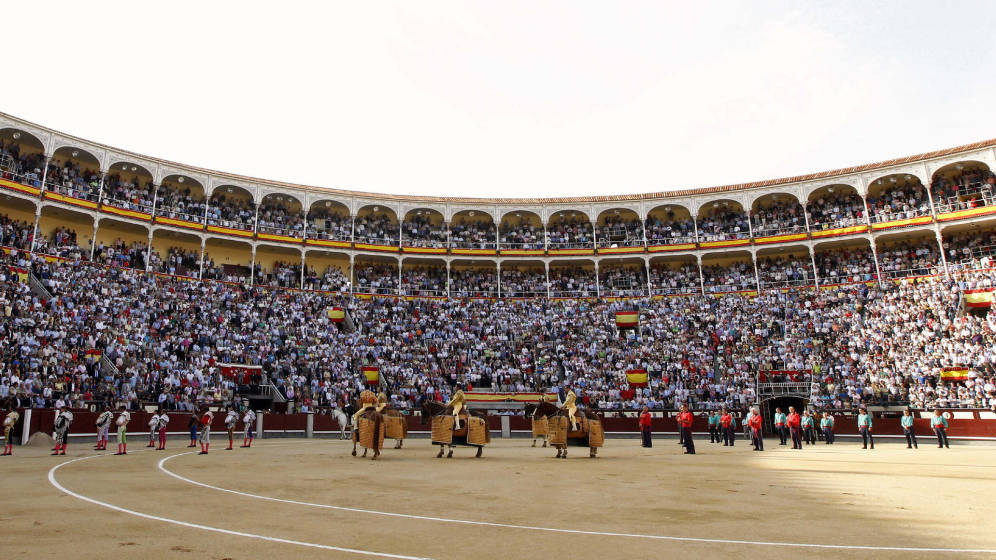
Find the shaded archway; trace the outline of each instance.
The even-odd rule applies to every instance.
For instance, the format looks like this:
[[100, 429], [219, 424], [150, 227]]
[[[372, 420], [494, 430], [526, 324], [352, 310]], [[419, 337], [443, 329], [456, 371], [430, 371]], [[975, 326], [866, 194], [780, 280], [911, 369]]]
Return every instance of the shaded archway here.
[[696, 244], [694, 220], [687, 207], [677, 205], [664, 205], [653, 208], [649, 213], [645, 226], [648, 247], [657, 246]]
[[62, 195], [97, 202], [102, 175], [100, 162], [94, 155], [82, 149], [66, 146], [56, 150], [50, 159], [47, 172], [45, 189]]
[[354, 258], [353, 277], [354, 293], [396, 295], [398, 291], [399, 275], [399, 261], [395, 258], [364, 255]]
[[550, 261], [549, 276], [551, 297], [579, 298], [596, 297], [598, 292], [594, 261], [586, 259], [575, 259], [561, 260]]
[[794, 246], [771, 248], [758, 251], [757, 256], [758, 275], [761, 289], [795, 288], [814, 285], [814, 270], [808, 247], [799, 245]]
[[254, 285], [278, 288], [300, 288], [303, 280], [302, 269], [302, 255], [300, 250], [296, 248], [265, 244], [261, 244], [256, 247]]
[[410, 210], [406, 215], [402, 227], [402, 247], [444, 249], [447, 245], [447, 227], [442, 214], [437, 210], [424, 208]]
[[493, 217], [489, 213], [477, 210], [465, 210], [455, 213], [450, 224], [450, 245], [451, 249], [486, 250], [493, 251], [497, 249], [497, 232]]
[[747, 216], [742, 206], [739, 202], [728, 200], [717, 200], [705, 204], [700, 208], [697, 218], [699, 238], [699, 242], [721, 241], [741, 239], [750, 239], [750, 229]]
[[870, 243], [867, 239], [851, 239], [851, 240], [827, 242], [817, 244], [814, 248], [814, 255], [819, 281], [822, 286], [861, 282], [869, 282], [877, 279], [877, 269]]
[[98, 224], [95, 249], [93, 253], [93, 262], [111, 266], [146, 270], [147, 254], [149, 243], [149, 229], [143, 225], [123, 221], [113, 218], [101, 218]]
[[36, 203], [32, 200], [23, 199], [18, 197], [2, 194], [0, 198], [0, 247], [10, 247], [30, 251], [34, 233], [35, 215], [37, 207]]
[[206, 240], [203, 261], [203, 271], [202, 278], [244, 284], [248, 284], [250, 280], [250, 266], [252, 262], [252, 250], [249, 243], [220, 237], [211, 237]]
[[577, 210], [559, 210], [550, 216], [547, 226], [548, 249], [552, 251], [564, 249], [594, 249], [594, 230], [590, 219], [585, 212]]
[[545, 265], [541, 262], [535, 261], [502, 261], [500, 275], [502, 297], [509, 298], [545, 297], [547, 293], [547, 282]]
[[255, 202], [252, 193], [242, 187], [231, 185], [223, 185], [213, 190], [211, 194], [207, 214], [207, 225], [212, 226], [250, 232], [254, 230], [255, 218]]
[[751, 210], [751, 216], [754, 238], [802, 233], [806, 233], [806, 220], [802, 206], [795, 195], [784, 193], [772, 193], [757, 198], [753, 203]]
[[600, 261], [598, 273], [599, 277], [600, 293], [601, 297], [643, 297], [648, 295], [647, 288], [647, 271], [643, 259], [637, 258], [628, 258], [626, 259], [604, 259]]
[[752, 291], [757, 289], [755, 270], [751, 254], [745, 251], [737, 251], [718, 254], [708, 254], [702, 258], [702, 274], [705, 293], [721, 293], [747, 291]]
[[94, 235], [94, 218], [90, 215], [50, 204], [43, 204], [38, 222], [38, 231], [34, 250], [39, 253], [55, 255], [73, 260], [83, 258], [89, 258]]
[[985, 163], [970, 160], [949, 164], [935, 171], [931, 179], [931, 192], [937, 213], [949, 212], [985, 206], [990, 206], [996, 204], [996, 177]]
[[677, 256], [673, 257], [655, 257], [651, 259], [650, 272], [651, 295], [663, 295], [696, 294], [701, 293], [701, 287], [697, 259], [693, 256]]
[[875, 240], [880, 272], [884, 279], [896, 279], [935, 275], [943, 272], [941, 265], [940, 251], [934, 232], [921, 230], [877, 237]]
[[434, 296], [438, 297], [447, 295], [447, 273], [446, 262], [440, 259], [406, 258], [402, 260], [400, 294], [414, 296]]
[[643, 223], [637, 213], [628, 209], [617, 208], [603, 211], [597, 218], [596, 226], [596, 239], [598, 248], [625, 247], [644, 247], [644, 236]]
[[6, 179], [37, 188], [40, 188], [45, 164], [44, 145], [37, 137], [28, 132], [12, 128], [2, 128], [0, 132], [0, 173]]
[[388, 207], [379, 205], [368, 205], [359, 209], [354, 221], [354, 242], [375, 245], [396, 247], [400, 245], [400, 226], [397, 215], [394, 210]]
[[306, 254], [306, 264], [304, 289], [337, 292], [349, 292], [351, 287], [349, 264], [349, 256], [344, 253], [315, 250], [308, 250]]
[[309, 239], [331, 240], [335, 241], [348, 242], [352, 241], [352, 219], [348, 207], [342, 202], [331, 200], [319, 200], [312, 204], [308, 214], [308, 223], [307, 234]]
[[500, 241], [500, 250], [544, 250], [544, 230], [541, 218], [534, 212], [522, 210], [509, 211], [503, 215], [499, 229]]
[[498, 296], [498, 279], [496, 263], [489, 261], [453, 260], [450, 267], [449, 296], [454, 297], [468, 298], [473, 297], [486, 297], [493, 298]]
[[931, 215], [931, 208], [927, 191], [917, 176], [909, 174], [891, 174], [872, 181], [869, 185], [867, 200], [872, 223], [895, 221]]
[[855, 187], [843, 184], [834, 184], [821, 187], [810, 193], [807, 205], [807, 211], [809, 215], [810, 231], [814, 232], [832, 229], [844, 228], [866, 224], [865, 215], [866, 211], [863, 199]]
[[304, 234], [305, 215], [301, 201], [295, 197], [287, 194], [271, 193], [263, 197], [259, 207], [257, 221], [257, 233], [262, 238], [269, 235], [299, 238], [303, 238]]
[[151, 215], [155, 192], [152, 173], [142, 165], [125, 161], [120, 161], [111, 165], [105, 175], [101, 198], [101, 204], [117, 208], [139, 212]]
[[201, 247], [201, 238], [197, 235], [173, 231], [165, 228], [155, 228], [153, 231], [152, 250], [149, 256], [150, 266], [150, 271], [166, 274], [190, 277], [198, 277], [200, 273]]
[[204, 186], [198, 181], [188, 176], [174, 174], [166, 177], [161, 181], [156, 200], [156, 216], [194, 224], [203, 224], [205, 217], [205, 193]]
[[942, 229], [942, 236], [948, 269], [952, 272], [993, 268], [996, 263], [996, 219], [957, 224]]

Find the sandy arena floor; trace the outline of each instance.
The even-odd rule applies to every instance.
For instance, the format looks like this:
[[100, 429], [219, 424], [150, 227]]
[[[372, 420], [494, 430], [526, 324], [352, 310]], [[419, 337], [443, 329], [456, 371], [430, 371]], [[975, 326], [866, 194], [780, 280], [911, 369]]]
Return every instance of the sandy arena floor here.
[[[568, 460], [553, 459], [551, 449], [530, 448], [528, 439], [497, 440], [476, 460], [472, 449], [458, 448], [453, 459], [434, 459], [435, 449], [425, 439], [409, 439], [404, 450], [387, 449], [379, 462], [350, 457], [350, 444], [336, 440], [261, 440], [249, 450], [224, 451], [218, 439], [208, 456], [198, 456], [177, 441], [163, 452], [148, 452], [136, 441], [127, 457], [102, 456], [90, 451], [92, 443], [71, 445], [69, 457], [51, 457], [45, 449], [17, 447], [15, 457], [0, 457], [0, 555], [4, 558], [174, 558], [178, 559], [323, 558], [423, 558], [463, 560], [523, 558], [700, 558], [724, 556], [782, 558], [909, 558], [914, 557], [991, 558], [996, 554], [995, 447], [960, 445], [941, 451], [928, 442], [915, 452], [898, 443], [882, 443], [872, 452], [852, 442], [814, 446], [799, 452], [768, 442], [769, 452], [755, 453], [742, 441], [733, 449], [698, 441], [698, 455], [683, 456], [674, 440], [656, 440], [654, 449], [642, 449], [636, 440], [609, 440], [596, 461], [576, 447]], [[957, 549], [937, 553], [909, 548]]]

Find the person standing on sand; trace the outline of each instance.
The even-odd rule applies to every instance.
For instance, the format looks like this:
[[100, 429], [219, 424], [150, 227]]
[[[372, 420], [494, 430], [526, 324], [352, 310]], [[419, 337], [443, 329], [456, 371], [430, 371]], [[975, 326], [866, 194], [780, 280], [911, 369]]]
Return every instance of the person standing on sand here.
[[874, 443], [872, 433], [872, 417], [865, 408], [862, 408], [858, 414], [857, 425], [863, 441], [863, 449], [874, 449]]
[[825, 445], [832, 445], [834, 442], [834, 418], [831, 414], [824, 412], [822, 415], [820, 422], [821, 427], [824, 437]]
[[907, 442], [907, 448], [918, 448], [914, 426], [914, 420], [909, 409], [905, 409], [901, 418], [901, 425], [903, 429], [905, 438]]
[[694, 420], [694, 416], [688, 409], [687, 405], [683, 404], [679, 416], [680, 429], [685, 448], [685, 454], [695, 454], [695, 449], [692, 434], [692, 427]]
[[756, 407], [751, 409], [751, 415], [748, 422], [751, 430], [752, 440], [755, 451], [763, 451], [763, 420], [757, 408]]
[[652, 448], [651, 421], [651, 415], [647, 406], [643, 406], [639, 419], [639, 425], [642, 437], [642, 447], [647, 448]]
[[948, 439], [946, 433], [948, 426], [947, 419], [943, 417], [942, 413], [939, 409], [935, 409], [935, 413], [931, 420], [931, 426], [933, 429], [937, 438], [938, 448], [944, 447], [945, 448], [949, 448]]

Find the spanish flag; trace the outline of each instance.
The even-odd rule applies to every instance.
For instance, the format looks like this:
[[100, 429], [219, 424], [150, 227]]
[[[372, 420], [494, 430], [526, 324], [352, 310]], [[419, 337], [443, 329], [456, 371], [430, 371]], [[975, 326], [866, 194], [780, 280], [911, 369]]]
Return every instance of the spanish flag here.
[[964, 381], [968, 380], [969, 369], [959, 366], [953, 367], [945, 367], [941, 373], [941, 381]]
[[646, 370], [641, 368], [642, 369], [631, 369], [626, 371], [626, 374], [628, 382], [631, 387], [643, 387], [648, 385], [648, 375]]
[[994, 292], [992, 288], [986, 289], [964, 290], [965, 306], [971, 308], [987, 308], [991, 307], [994, 299]]
[[344, 310], [340, 307], [331, 307], [327, 309], [327, 313], [330, 320], [334, 323], [339, 323], [344, 321], [345, 315]]
[[363, 366], [362, 370], [365, 377], [368, 385], [377, 385], [379, 382], [379, 367], [375, 366]]
[[99, 349], [90, 349], [85, 352], [87, 358], [98, 360], [102, 358], [102, 351]]
[[639, 311], [618, 311], [616, 314], [616, 326], [621, 329], [626, 328], [636, 328], [639, 323]]
[[29, 274], [28, 270], [19, 267], [9, 266], [10, 271], [15, 274], [18, 279], [19, 283], [27, 283]]

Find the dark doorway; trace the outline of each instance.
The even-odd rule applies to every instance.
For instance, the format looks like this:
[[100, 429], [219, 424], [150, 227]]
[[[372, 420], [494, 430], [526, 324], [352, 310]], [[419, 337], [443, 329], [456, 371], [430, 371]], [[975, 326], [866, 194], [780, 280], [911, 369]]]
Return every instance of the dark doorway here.
[[761, 410], [764, 422], [764, 434], [774, 434], [774, 417], [776, 410], [780, 408], [783, 413], [788, 414], [790, 407], [794, 407], [797, 413], [801, 414], [806, 408], [807, 400], [800, 397], [784, 397], [777, 397], [769, 399], [763, 402]]

